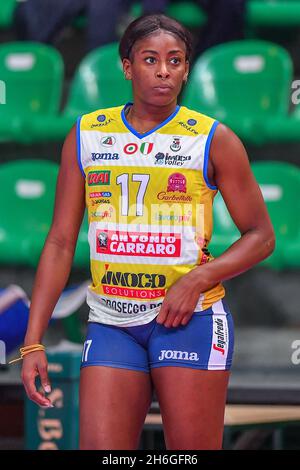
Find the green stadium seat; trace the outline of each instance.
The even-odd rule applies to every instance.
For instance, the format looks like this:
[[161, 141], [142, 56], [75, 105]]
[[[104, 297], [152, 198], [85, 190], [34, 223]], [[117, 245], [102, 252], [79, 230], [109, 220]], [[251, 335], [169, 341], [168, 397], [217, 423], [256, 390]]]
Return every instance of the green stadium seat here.
[[13, 22], [13, 17], [15, 9], [17, 4], [17, 0], [2, 0], [0, 8], [0, 28], [3, 29], [11, 27]]
[[0, 141], [6, 141], [15, 140], [27, 142], [31, 141], [29, 129], [31, 125], [31, 118], [36, 116], [39, 121], [45, 116], [55, 116], [58, 112], [60, 103], [63, 79], [63, 62], [59, 53], [53, 48], [44, 44], [29, 42], [12, 42], [0, 45], [0, 75], [5, 96], [1, 96], [0, 117]]
[[[206, 51], [196, 62], [182, 96], [182, 104], [209, 115], [228, 125], [242, 138], [250, 143], [258, 145], [275, 139], [281, 140], [288, 139], [280, 129], [280, 124], [284, 124], [286, 128], [293, 127], [290, 133], [296, 138], [296, 126], [288, 116], [292, 76], [292, 61], [287, 51], [278, 45], [266, 41], [250, 40], [232, 42], [216, 46]], [[270, 127], [273, 121], [277, 132], [274, 136], [270, 131]], [[298, 130], [298, 140], [300, 135]]]
[[108, 107], [120, 105], [132, 99], [131, 86], [131, 82], [125, 80], [120, 59], [118, 55], [118, 45], [114, 43], [95, 49], [83, 59], [76, 72], [72, 83], [69, 98], [62, 114], [54, 119], [50, 118], [41, 120], [35, 119], [32, 123], [31, 133], [35, 140], [56, 139], [63, 139], [74, 123], [79, 115], [90, 112], [102, 107]]
[[[56, 181], [59, 167], [56, 163], [45, 160], [19, 160], [0, 165], [0, 183], [2, 190], [2, 196], [0, 200], [0, 263], [5, 266], [9, 265], [18, 266], [37, 267], [43, 246], [51, 224], [54, 204]], [[80, 230], [73, 262], [73, 267], [89, 269], [89, 252], [87, 234], [87, 221], [85, 216]], [[77, 312], [75, 312], [62, 320], [66, 336], [71, 341], [82, 342], [80, 322]]]
[[273, 224], [276, 236], [276, 247], [272, 255], [261, 263], [276, 269], [291, 269], [300, 268], [300, 221], [299, 217], [300, 209], [300, 200], [298, 196], [300, 192], [300, 169], [296, 166], [285, 162], [271, 161], [256, 162], [251, 165], [254, 175], [260, 186]]
[[124, 103], [132, 98], [131, 89], [131, 82], [125, 80], [121, 63], [118, 52], [118, 44], [114, 43], [97, 48], [87, 55], [80, 64], [77, 70], [71, 86], [70, 96], [64, 111], [65, 115], [75, 118], [79, 115], [84, 113], [93, 111], [98, 108], [116, 106]]
[[300, 25], [300, 0], [266, 0], [262, 1], [256, 0], [249, 0], [247, 4], [246, 20], [248, 25], [255, 26], [287, 27], [298, 26]]
[[[19, 160], [11, 162], [0, 164], [0, 183], [2, 194], [0, 201], [0, 263], [7, 265], [24, 265], [33, 267], [37, 266], [43, 246], [51, 225], [55, 195], [56, 181], [59, 167], [56, 163], [45, 160]], [[89, 253], [87, 237], [87, 222], [85, 216], [79, 235], [73, 263], [74, 267], [87, 268], [89, 264]]]
[[[298, 216], [300, 209], [300, 201], [297, 195], [300, 191], [300, 171], [298, 167], [285, 162], [269, 161], [252, 162], [251, 167], [255, 177], [260, 187], [270, 216], [273, 224], [276, 236], [276, 246], [274, 251], [271, 256], [261, 262], [260, 265], [265, 266], [278, 270], [300, 268], [300, 220]], [[213, 235], [210, 246], [211, 251], [214, 256], [219, 256], [235, 241], [241, 237], [231, 218], [224, 202], [219, 192], [215, 198], [214, 207], [214, 224]]]

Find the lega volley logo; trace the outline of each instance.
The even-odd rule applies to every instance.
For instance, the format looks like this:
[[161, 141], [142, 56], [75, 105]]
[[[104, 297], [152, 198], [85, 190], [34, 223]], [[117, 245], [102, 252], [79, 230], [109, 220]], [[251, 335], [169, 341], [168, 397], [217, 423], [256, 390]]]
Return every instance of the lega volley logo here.
[[145, 142], [140, 145], [140, 146], [136, 143], [129, 143], [124, 146], [124, 153], [128, 155], [132, 155], [136, 153], [138, 150], [144, 155], [149, 155], [153, 149], [154, 144], [153, 143]]

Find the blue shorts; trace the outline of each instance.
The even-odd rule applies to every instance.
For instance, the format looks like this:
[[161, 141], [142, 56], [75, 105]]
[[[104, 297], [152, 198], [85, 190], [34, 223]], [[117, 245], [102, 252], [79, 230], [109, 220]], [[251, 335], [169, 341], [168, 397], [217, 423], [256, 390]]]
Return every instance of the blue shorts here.
[[155, 319], [144, 325], [129, 327], [121, 327], [99, 323], [89, 322], [87, 335], [83, 350], [81, 367], [94, 366], [106, 366], [147, 372], [151, 369], [165, 366], [186, 367], [195, 369], [214, 370], [227, 370], [231, 368], [234, 345], [234, 330], [232, 317], [225, 300], [221, 299], [213, 304], [210, 308], [201, 312], [195, 312], [186, 326], [181, 326], [168, 328], [157, 323]]

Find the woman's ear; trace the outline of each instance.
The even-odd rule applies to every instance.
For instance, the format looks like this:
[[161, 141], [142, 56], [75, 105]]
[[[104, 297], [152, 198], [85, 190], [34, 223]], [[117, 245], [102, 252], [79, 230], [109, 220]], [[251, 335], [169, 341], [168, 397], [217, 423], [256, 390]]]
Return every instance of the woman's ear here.
[[124, 76], [126, 80], [130, 80], [132, 79], [131, 68], [131, 63], [129, 59], [123, 59], [122, 63], [123, 65], [123, 70]]
[[189, 69], [189, 61], [186, 61], [185, 72], [183, 79], [183, 82], [186, 83], [188, 79]]

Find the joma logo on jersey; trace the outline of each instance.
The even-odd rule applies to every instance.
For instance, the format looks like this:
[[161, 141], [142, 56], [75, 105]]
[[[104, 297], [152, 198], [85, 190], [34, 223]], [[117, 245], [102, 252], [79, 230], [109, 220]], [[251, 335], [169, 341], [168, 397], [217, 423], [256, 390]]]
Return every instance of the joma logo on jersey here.
[[216, 329], [214, 332], [214, 335], [216, 339], [216, 343], [213, 343], [213, 349], [219, 352], [223, 355], [225, 354], [225, 348], [226, 344], [225, 335], [224, 320], [220, 318], [215, 319]]
[[110, 171], [92, 171], [88, 173], [88, 186], [99, 185], [110, 185]]
[[199, 361], [199, 357], [197, 353], [195, 352], [180, 351], [166, 350], [161, 350], [161, 355], [157, 358], [161, 361], [165, 359], [171, 359], [175, 360], [177, 359], [182, 360], [195, 361]]
[[111, 152], [103, 153], [98, 153], [94, 152], [90, 154], [93, 161], [98, 160], [117, 160], [120, 158], [118, 153], [109, 153]]

